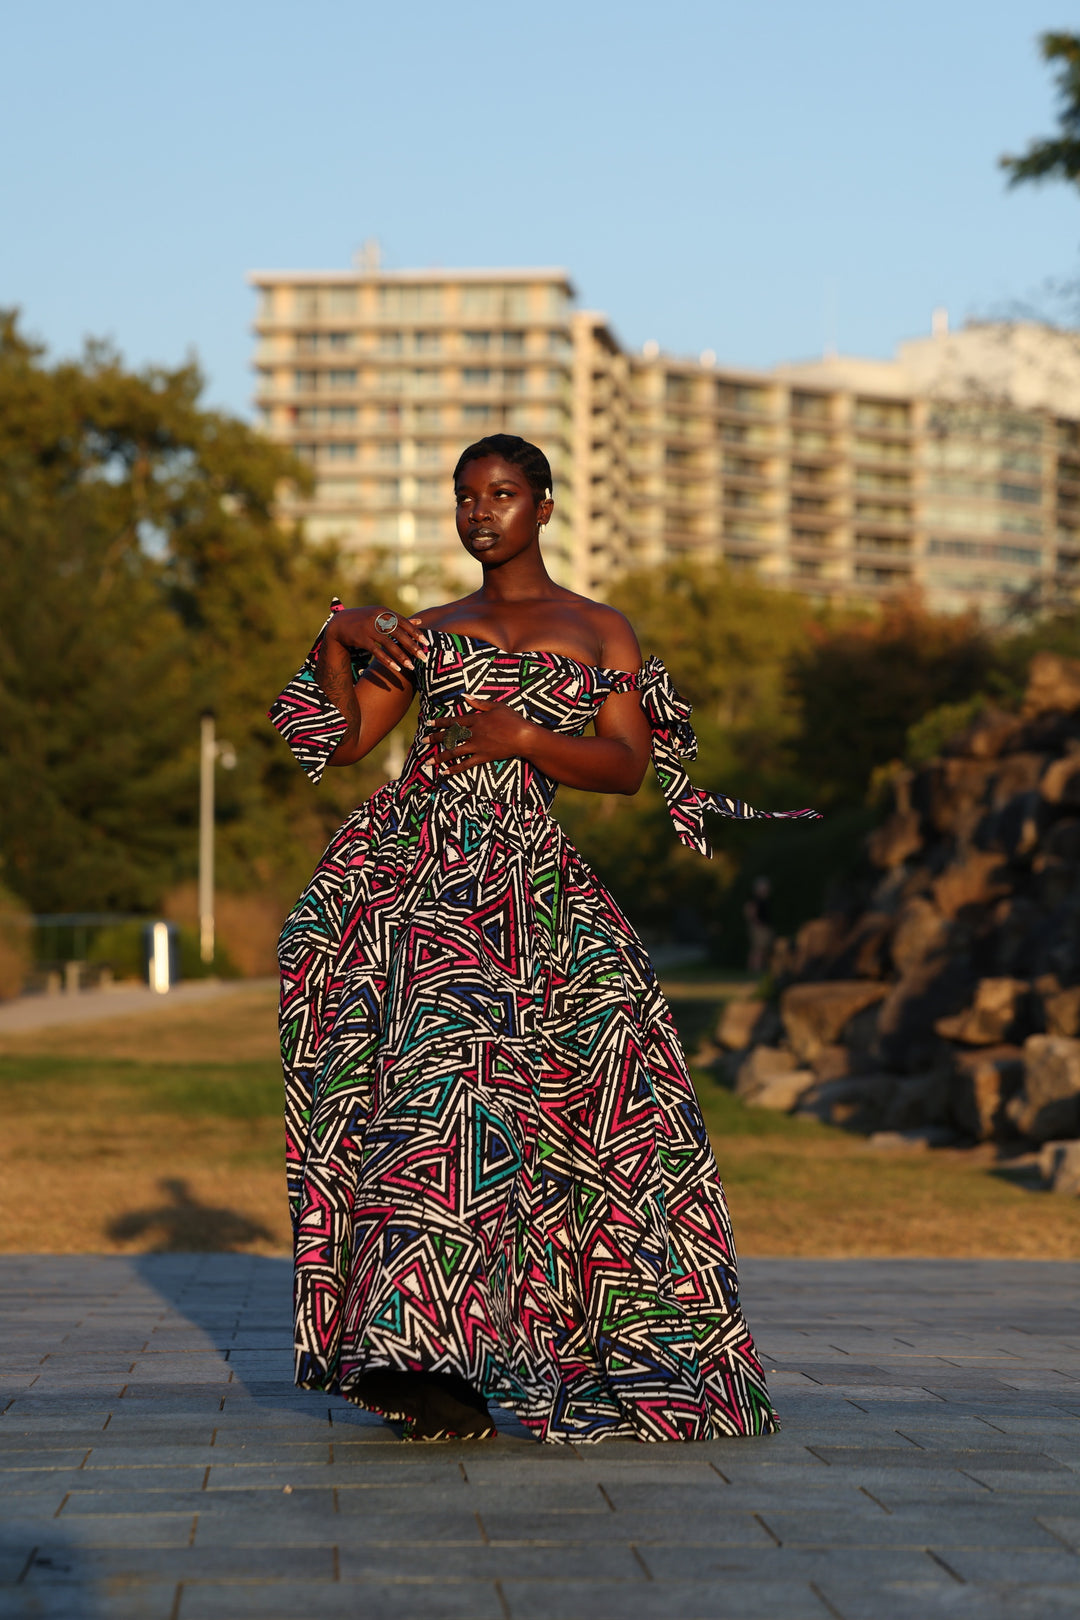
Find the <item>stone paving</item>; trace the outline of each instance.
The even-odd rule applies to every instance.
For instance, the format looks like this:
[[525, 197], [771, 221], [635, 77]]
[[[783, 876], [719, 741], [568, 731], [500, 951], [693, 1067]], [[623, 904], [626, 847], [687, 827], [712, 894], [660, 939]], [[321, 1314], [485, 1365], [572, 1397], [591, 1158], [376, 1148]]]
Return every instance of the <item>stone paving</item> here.
[[289, 1269], [286, 1262], [238, 1255], [2, 1258], [0, 1615], [67, 1620], [596, 1620], [953, 1620], [1042, 1620], [1080, 1612], [1080, 1266], [1052, 1262], [755, 1260], [744, 1263], [745, 1297], [785, 1424], [779, 1437], [678, 1446], [538, 1447], [507, 1415], [498, 1441], [468, 1445], [403, 1445], [387, 1425], [338, 1401], [294, 1391], [289, 1370]]

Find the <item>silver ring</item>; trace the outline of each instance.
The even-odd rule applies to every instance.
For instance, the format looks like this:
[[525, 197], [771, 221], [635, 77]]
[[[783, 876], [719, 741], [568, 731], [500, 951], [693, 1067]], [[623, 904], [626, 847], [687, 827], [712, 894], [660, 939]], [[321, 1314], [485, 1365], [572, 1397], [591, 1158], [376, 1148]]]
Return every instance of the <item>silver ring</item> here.
[[399, 622], [398, 615], [391, 611], [377, 613], [374, 622], [375, 628], [384, 634], [391, 634], [397, 629]]

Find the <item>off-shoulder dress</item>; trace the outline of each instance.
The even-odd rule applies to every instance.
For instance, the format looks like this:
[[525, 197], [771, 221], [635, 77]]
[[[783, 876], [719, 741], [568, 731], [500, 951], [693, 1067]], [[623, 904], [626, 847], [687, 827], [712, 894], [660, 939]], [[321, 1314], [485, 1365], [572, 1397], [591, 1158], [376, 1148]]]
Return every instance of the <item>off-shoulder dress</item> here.
[[[441, 779], [425, 725], [436, 716], [467, 713], [466, 695], [503, 702], [549, 730], [579, 736], [611, 693], [636, 688], [651, 727], [653, 760], [680, 840], [706, 854], [704, 811], [751, 819], [762, 812], [691, 786], [682, 762], [696, 752], [688, 707], [655, 657], [634, 675], [543, 651], [508, 652], [473, 636], [428, 629], [429, 656], [416, 670], [420, 724], [401, 773], [352, 813], [331, 841], [281, 933], [281, 1044], [285, 1075], [288, 1179], [295, 1248], [296, 1382], [358, 1398], [362, 1376], [380, 1370], [457, 1373], [547, 1442], [585, 1442], [614, 1437], [655, 1441], [769, 1433], [777, 1422], [741, 1307], [731, 1226], [719, 1175], [672, 1019], [643, 944], [550, 812], [557, 784], [519, 758]], [[314, 680], [316, 647], [270, 713], [309, 776], [317, 782], [347, 723]]]

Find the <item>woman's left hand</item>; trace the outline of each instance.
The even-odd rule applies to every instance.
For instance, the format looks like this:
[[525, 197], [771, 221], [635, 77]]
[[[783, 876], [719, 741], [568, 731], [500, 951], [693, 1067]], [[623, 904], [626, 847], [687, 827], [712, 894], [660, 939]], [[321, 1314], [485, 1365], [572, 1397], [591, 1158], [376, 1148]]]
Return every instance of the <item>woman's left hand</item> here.
[[[466, 696], [464, 700], [472, 712], [436, 719], [429, 724], [428, 731], [433, 741], [440, 746], [438, 765], [440, 776], [455, 776], [473, 767], [520, 756], [532, 725], [505, 703], [491, 703]], [[464, 726], [471, 734], [459, 740], [453, 733]]]

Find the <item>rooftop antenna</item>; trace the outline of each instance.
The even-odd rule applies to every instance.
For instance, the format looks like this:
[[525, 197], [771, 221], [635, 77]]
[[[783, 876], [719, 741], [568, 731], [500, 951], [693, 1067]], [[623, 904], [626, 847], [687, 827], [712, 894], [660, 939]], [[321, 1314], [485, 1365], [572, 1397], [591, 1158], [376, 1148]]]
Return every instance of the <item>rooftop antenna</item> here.
[[375, 237], [368, 237], [353, 255], [354, 268], [364, 275], [372, 275], [378, 273], [381, 266], [381, 250], [379, 240]]
[[943, 338], [949, 334], [949, 317], [947, 308], [943, 306], [938, 306], [933, 309], [931, 331], [934, 338]]

